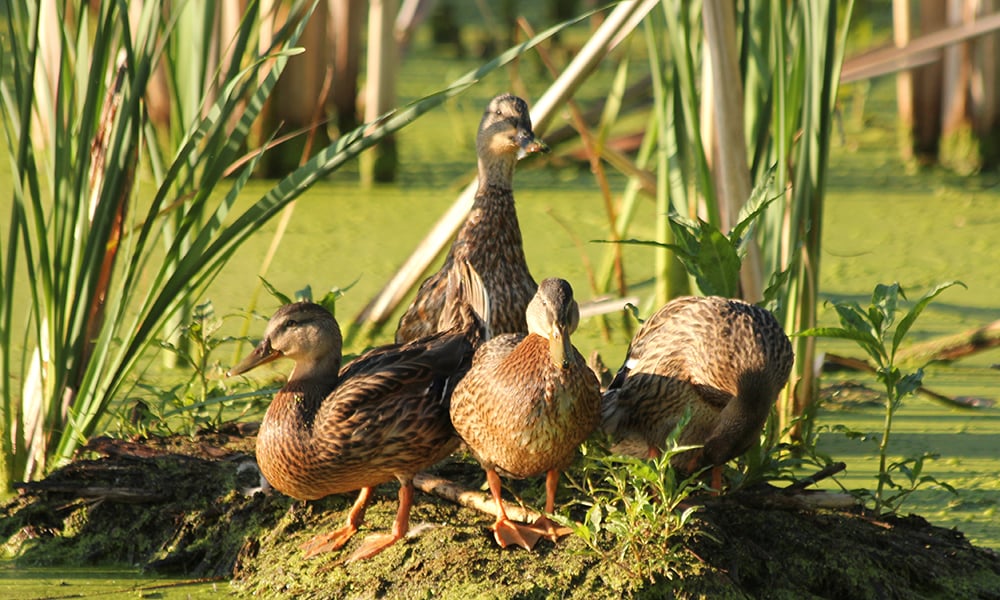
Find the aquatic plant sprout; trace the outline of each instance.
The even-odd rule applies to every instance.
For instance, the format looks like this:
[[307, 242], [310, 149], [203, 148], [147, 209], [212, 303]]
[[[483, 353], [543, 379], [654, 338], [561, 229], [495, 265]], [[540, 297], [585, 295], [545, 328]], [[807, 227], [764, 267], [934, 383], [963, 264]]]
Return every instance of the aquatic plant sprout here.
[[[842, 327], [819, 327], [801, 331], [800, 336], [825, 337], [852, 340], [868, 354], [875, 369], [876, 378], [885, 387], [885, 415], [879, 446], [879, 466], [876, 489], [872, 497], [875, 512], [895, 512], [909, 494], [922, 484], [936, 484], [954, 492], [950, 486], [922, 473], [924, 461], [932, 456], [926, 454], [888, 463], [888, 452], [893, 420], [905, 397], [914, 393], [922, 385], [923, 369], [918, 367], [914, 372], [904, 373], [897, 364], [896, 357], [900, 346], [919, 315], [944, 290], [957, 285], [966, 287], [961, 281], [949, 281], [938, 285], [927, 292], [896, 323], [896, 317], [900, 309], [900, 299], [907, 299], [899, 283], [876, 285], [867, 309], [852, 301], [841, 301], [833, 303]], [[910, 487], [905, 488], [891, 476], [893, 472], [904, 475], [909, 481]], [[898, 490], [893, 494], [887, 494], [887, 488]]]

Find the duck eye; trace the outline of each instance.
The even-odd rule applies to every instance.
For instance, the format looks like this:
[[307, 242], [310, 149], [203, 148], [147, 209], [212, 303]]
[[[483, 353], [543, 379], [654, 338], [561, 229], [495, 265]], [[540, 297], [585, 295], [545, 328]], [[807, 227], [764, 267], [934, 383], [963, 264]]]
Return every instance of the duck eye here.
[[288, 319], [284, 324], [286, 328], [289, 328], [297, 326], [299, 324], [297, 320], [292, 319]]

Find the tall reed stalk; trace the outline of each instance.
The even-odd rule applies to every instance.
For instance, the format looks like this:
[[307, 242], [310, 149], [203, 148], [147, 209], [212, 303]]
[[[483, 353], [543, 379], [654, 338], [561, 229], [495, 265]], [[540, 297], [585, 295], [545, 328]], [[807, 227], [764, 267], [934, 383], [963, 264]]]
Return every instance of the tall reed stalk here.
[[[249, 26], [232, 42], [237, 51], [226, 69], [227, 84], [213, 103], [200, 96], [205, 115], [192, 115], [165, 163], [147, 124], [145, 106], [152, 71], [162, 55], [164, 42], [177, 32], [160, 2], [147, 2], [129, 16], [122, 2], [104, 1], [93, 14], [86, 6], [73, 13], [71, 3], [12, 2], [7, 23], [13, 57], [0, 83], [4, 99], [3, 125], [15, 165], [11, 216], [3, 270], [4, 292], [0, 301], [2, 363], [0, 367], [4, 455], [0, 482], [7, 491], [14, 480], [38, 477], [55, 461], [66, 459], [92, 433], [114, 394], [163, 326], [219, 270], [241, 233], [224, 226], [228, 211], [249, 176], [248, 164], [221, 201], [210, 194], [242, 152], [241, 144], [256, 113], [252, 107], [230, 123], [245, 98], [262, 101], [287, 60], [302, 22], [288, 25], [281, 45], [257, 54]], [[137, 193], [139, 155], [149, 156], [159, 183], [157, 189]], [[264, 66], [264, 54], [275, 60], [262, 86], [257, 86], [256, 75]], [[252, 23], [259, 11], [258, 2], [250, 2], [245, 17]], [[42, 36], [43, 28], [57, 22], [55, 37]], [[48, 132], [45, 138], [27, 135], [32, 129]]]
[[[645, 21], [644, 28], [653, 78], [653, 110], [642, 148], [654, 148], [651, 163], [656, 166], [656, 279], [656, 306], [685, 289], [677, 285], [677, 263], [667, 256], [680, 251], [689, 267], [693, 264], [707, 277], [690, 277], [687, 288], [705, 293], [741, 293], [751, 301], [766, 300], [791, 333], [815, 326], [823, 205], [832, 124], [851, 2], [810, 3], [764, 2], [731, 3], [712, 0], [701, 2], [666, 0]], [[817, 384], [812, 368], [815, 356], [814, 338], [796, 337], [796, 364], [791, 381], [779, 402], [780, 427], [797, 435], [796, 423], [808, 424]], [[627, 196], [628, 205], [618, 212], [633, 219], [643, 214]], [[725, 257], [734, 249], [741, 260], [727, 267]], [[626, 240], [629, 223], [624, 222], [614, 236]], [[639, 178], [632, 177], [631, 189], [639, 187]], [[607, 272], [598, 275], [598, 281], [608, 281]]]
[[[798, 332], [816, 326], [824, 199], [840, 75], [853, 2], [789, 3], [773, 0], [768, 4], [755, 2], [743, 16], [744, 30], [754, 35], [744, 38], [741, 63], [745, 65], [746, 119], [753, 134], [748, 141], [752, 146], [750, 161], [754, 181], [761, 182], [773, 171], [770, 196], [780, 198], [765, 214], [759, 232], [764, 274], [788, 274], [776, 300], [777, 311], [788, 332]], [[791, 380], [779, 400], [779, 424], [797, 440], [808, 439], [818, 387], [814, 337], [798, 337], [794, 339], [796, 360]], [[768, 55], [771, 68], [764, 70], [753, 57]], [[756, 29], [754, 23], [768, 22], [766, 30]]]

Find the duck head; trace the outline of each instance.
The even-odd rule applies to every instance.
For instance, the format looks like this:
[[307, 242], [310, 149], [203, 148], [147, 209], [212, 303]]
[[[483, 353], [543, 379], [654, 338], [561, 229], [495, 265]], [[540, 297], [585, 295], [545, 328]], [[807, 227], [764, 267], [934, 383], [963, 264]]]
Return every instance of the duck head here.
[[541, 283], [526, 312], [528, 331], [549, 340], [550, 356], [553, 364], [562, 369], [569, 368], [574, 352], [570, 336], [577, 328], [579, 321], [579, 307], [573, 296], [573, 289], [567, 281], [557, 278], [548, 278]]
[[283, 306], [270, 318], [263, 337], [251, 353], [238, 364], [227, 372], [227, 376], [239, 375], [262, 365], [284, 357], [294, 360], [298, 370], [310, 370], [318, 364], [335, 373], [339, 370], [342, 347], [342, 338], [339, 326], [331, 313], [323, 307], [311, 302], [298, 302]]
[[549, 147], [534, 134], [526, 102], [520, 98], [509, 94], [502, 94], [491, 100], [482, 117], [477, 138], [477, 148], [480, 156], [509, 157], [514, 161], [529, 154], [549, 152]]

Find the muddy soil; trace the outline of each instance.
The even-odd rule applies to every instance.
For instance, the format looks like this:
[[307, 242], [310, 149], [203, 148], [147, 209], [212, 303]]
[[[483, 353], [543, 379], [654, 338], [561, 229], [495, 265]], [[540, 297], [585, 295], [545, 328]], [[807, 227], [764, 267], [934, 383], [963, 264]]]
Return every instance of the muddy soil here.
[[[126, 564], [157, 572], [229, 580], [237, 593], [265, 597], [326, 598], [617, 598], [624, 596], [656, 598], [1000, 598], [1000, 556], [991, 550], [972, 546], [959, 531], [933, 527], [918, 515], [880, 520], [856, 505], [842, 510], [807, 508], [797, 500], [768, 490], [699, 498], [695, 520], [671, 541], [652, 580], [629, 579], [625, 561], [605, 560], [588, 551], [580, 538], [569, 536], [556, 545], [542, 539], [534, 551], [498, 548], [488, 530], [492, 517], [418, 491], [411, 518], [411, 536], [371, 559], [346, 565], [344, 561], [368, 533], [389, 529], [397, 506], [395, 484], [380, 485], [363, 529], [343, 550], [304, 560], [299, 545], [313, 536], [342, 524], [354, 495], [340, 495], [313, 502], [299, 502], [272, 491], [262, 491], [253, 456], [253, 428], [243, 425], [214, 433], [143, 440], [94, 439], [77, 461], [22, 489], [20, 495], [0, 508], [0, 543], [24, 565]], [[475, 489], [482, 483], [482, 470], [471, 460], [457, 456], [434, 468], [436, 474]], [[531, 502], [541, 497], [539, 482], [527, 481], [513, 488]], [[573, 491], [560, 489], [561, 502]]]

